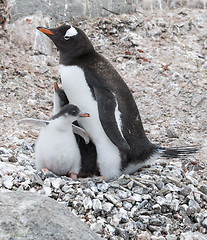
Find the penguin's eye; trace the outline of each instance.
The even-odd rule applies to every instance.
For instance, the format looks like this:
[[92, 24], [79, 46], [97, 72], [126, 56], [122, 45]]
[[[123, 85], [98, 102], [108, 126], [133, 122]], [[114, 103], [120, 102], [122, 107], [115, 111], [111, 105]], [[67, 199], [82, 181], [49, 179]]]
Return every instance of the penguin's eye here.
[[71, 114], [74, 115], [78, 114], [76, 113], [78, 112], [74, 109], [75, 110], [72, 110]]
[[70, 39], [70, 37], [68, 36], [64, 36], [64, 38], [66, 41]]

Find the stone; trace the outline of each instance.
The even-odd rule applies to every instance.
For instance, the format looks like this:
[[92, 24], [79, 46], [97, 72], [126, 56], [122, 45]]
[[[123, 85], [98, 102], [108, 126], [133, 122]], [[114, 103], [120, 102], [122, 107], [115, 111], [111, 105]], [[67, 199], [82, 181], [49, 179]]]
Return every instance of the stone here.
[[117, 191], [116, 195], [121, 199], [126, 199], [128, 197], [128, 193], [122, 190], [118, 190], [120, 191]]
[[120, 224], [121, 223], [127, 223], [129, 221], [129, 217], [128, 217], [127, 213], [123, 212], [119, 212], [115, 214], [114, 214], [112, 218], [113, 225], [116, 226]]
[[94, 193], [98, 193], [98, 190], [95, 183], [92, 181], [88, 181], [87, 183], [87, 187], [89, 187]]
[[189, 240], [193, 239], [198, 240], [206, 240], [206, 234], [203, 234], [199, 232], [194, 232], [188, 231], [184, 233], [181, 233], [180, 238], [180, 240]]
[[201, 225], [202, 223], [202, 226], [206, 228], [207, 230], [207, 218], [206, 218], [202, 221]]
[[70, 186], [66, 184], [62, 187], [62, 191], [66, 193], [73, 193], [74, 191], [74, 189]]
[[201, 212], [196, 214], [195, 215], [195, 220], [199, 223], [201, 223], [204, 219], [205, 218], [203, 213]]
[[61, 182], [61, 178], [57, 178], [51, 181], [52, 186], [56, 189], [59, 189], [60, 187]]
[[160, 205], [164, 205], [162, 204], [166, 203], [166, 199], [165, 198], [161, 196], [158, 196], [154, 199], [156, 199], [156, 202]]
[[13, 163], [18, 161], [18, 159], [14, 156], [10, 156], [8, 159], [8, 161]]
[[189, 187], [185, 187], [180, 190], [180, 194], [184, 196], [188, 196], [191, 192], [193, 190]]
[[179, 209], [179, 207], [180, 201], [176, 199], [173, 199], [172, 202], [171, 206], [172, 204], [172, 209], [177, 212]]
[[142, 195], [143, 194], [148, 193], [148, 191], [142, 187], [138, 186], [136, 186], [132, 188], [132, 192], [135, 193]]
[[163, 181], [159, 180], [158, 181], [157, 180], [155, 184], [160, 191], [164, 186], [164, 185]]
[[84, 208], [87, 210], [88, 208], [89, 210], [92, 209], [93, 204], [91, 199], [88, 195], [88, 197], [86, 197], [83, 201]]
[[149, 220], [149, 224], [152, 225], [159, 226], [163, 226], [164, 222], [162, 218], [160, 217], [152, 216]]
[[102, 192], [106, 192], [108, 190], [109, 184], [107, 183], [98, 183], [97, 185], [97, 189]]
[[125, 210], [130, 211], [130, 210], [132, 207], [133, 206], [132, 203], [131, 203], [127, 201], [123, 201], [123, 203], [122, 204]]
[[166, 240], [177, 240], [177, 239], [176, 235], [172, 234], [173, 235], [170, 234], [166, 236]]
[[192, 106], [195, 107], [203, 101], [206, 97], [205, 95], [198, 94], [194, 96], [191, 103]]
[[104, 196], [103, 192], [99, 192], [96, 196], [96, 198], [100, 200], [101, 201], [103, 201], [104, 197]]
[[178, 135], [173, 131], [175, 130], [169, 129], [166, 130], [167, 136], [169, 138], [178, 138]]
[[35, 193], [25, 192], [9, 192], [7, 193], [0, 193], [0, 200], [1, 204], [0, 213], [1, 216], [0, 221], [0, 239], [31, 239], [35, 240], [44, 239], [79, 239], [83, 240], [94, 239], [101, 239], [93, 232], [82, 222], [75, 216], [65, 207], [60, 205], [56, 201], [44, 196], [39, 195]]
[[[44, 59], [44, 55], [52, 55], [52, 43], [46, 37], [39, 33], [36, 29], [37, 26], [44, 26], [48, 25], [48, 23], [54, 24], [54, 21], [49, 18], [45, 16], [40, 15], [36, 15], [28, 14], [31, 16], [26, 16], [22, 18], [20, 18], [14, 23], [6, 24], [6, 28], [10, 36], [10, 40], [17, 45], [22, 48], [22, 47], [27, 48], [29, 47], [36, 52], [36, 56], [37, 60]], [[26, 8], [22, 8], [23, 12]], [[41, 57], [39, 58], [38, 54], [39, 55], [40, 53]]]
[[129, 198], [137, 202], [141, 202], [142, 200], [142, 195], [134, 193], [133, 196], [132, 196]]
[[133, 180], [132, 182], [131, 180], [127, 185], [127, 187], [131, 190], [134, 184]]
[[109, 213], [113, 210], [112, 209], [114, 206], [112, 203], [108, 202], [104, 202], [102, 205], [103, 212], [104, 210], [105, 212]]
[[107, 193], [104, 195], [106, 199], [115, 205], [115, 206], [120, 207], [122, 206], [122, 203], [117, 200], [111, 193]]
[[148, 225], [149, 224], [150, 216], [144, 215], [140, 215], [138, 218], [138, 220], [142, 222], [143, 223]]
[[145, 230], [147, 229], [148, 225], [140, 221], [136, 221], [136, 225], [138, 229]]
[[[41, 12], [42, 16], [47, 16], [54, 19], [55, 21], [60, 22], [71, 19], [79, 19], [85, 17], [92, 17], [107, 16], [109, 13], [109, 11], [113, 11], [117, 13], [128, 13], [136, 11], [137, 3], [135, 0], [130, 0], [130, 4], [128, 1], [120, 0], [118, 5], [116, 2], [111, 2], [108, 0], [101, 2], [97, 0], [87, 1], [88, 0], [78, 1], [78, 0], [62, 2], [63, 1], [52, 1], [48, 6], [47, 1], [38, 0], [35, 2], [25, 2], [22, 0], [16, 0], [15, 4], [12, 0], [7, 0], [10, 7], [11, 15], [11, 22], [13, 22], [20, 18], [34, 14], [36, 12]], [[23, 8], [20, 6], [24, 6]], [[108, 11], [104, 9], [110, 10]]]
[[190, 199], [189, 201], [189, 205], [187, 211], [188, 216], [191, 216], [192, 214], [199, 213], [201, 209], [199, 205], [194, 199]]
[[161, 206], [158, 204], [156, 204], [152, 206], [153, 210], [157, 213], [160, 213], [161, 211]]
[[152, 235], [151, 240], [164, 240], [166, 239], [162, 236], [153, 236]]
[[92, 202], [92, 206], [94, 211], [96, 212], [100, 212], [102, 209], [102, 205], [100, 200], [98, 199], [93, 199]]
[[207, 186], [205, 185], [201, 185], [198, 189], [203, 193], [207, 195]]
[[83, 190], [83, 193], [88, 196], [92, 198], [96, 197], [95, 196], [94, 192], [90, 189], [88, 188], [87, 188]]
[[143, 201], [144, 200], [148, 200], [152, 199], [152, 196], [150, 194], [146, 194], [142, 196]]
[[101, 233], [104, 225], [104, 222], [99, 220], [95, 223], [92, 223], [90, 227], [93, 231], [97, 233]]
[[140, 209], [144, 207], [148, 204], [148, 200], [146, 200], [142, 201], [142, 202], [138, 204], [137, 209]]
[[11, 189], [13, 185], [13, 177], [11, 176], [7, 176], [3, 177], [3, 186], [8, 189]]
[[171, 183], [169, 183], [166, 185], [169, 190], [170, 191], [174, 191], [172, 192], [176, 191], [179, 191], [181, 189], [179, 188], [175, 185]]

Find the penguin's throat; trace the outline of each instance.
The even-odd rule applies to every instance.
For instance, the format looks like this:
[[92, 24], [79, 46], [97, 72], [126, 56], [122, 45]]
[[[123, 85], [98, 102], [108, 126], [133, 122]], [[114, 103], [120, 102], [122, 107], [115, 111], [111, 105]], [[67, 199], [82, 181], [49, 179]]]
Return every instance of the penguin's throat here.
[[72, 122], [74, 122], [69, 119], [65, 117], [62, 116], [57, 119], [53, 120], [51, 124], [59, 131], [67, 131], [72, 133]]

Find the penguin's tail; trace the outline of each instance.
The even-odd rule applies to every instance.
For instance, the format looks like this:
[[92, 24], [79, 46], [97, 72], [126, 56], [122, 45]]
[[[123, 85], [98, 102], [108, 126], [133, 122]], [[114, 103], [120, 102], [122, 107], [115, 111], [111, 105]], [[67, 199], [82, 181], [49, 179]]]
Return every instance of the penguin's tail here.
[[161, 155], [159, 156], [163, 157], [172, 158], [176, 158], [184, 156], [191, 155], [197, 152], [198, 150], [199, 152], [200, 146], [196, 145], [197, 146], [190, 146], [176, 147], [168, 148], [162, 147], [158, 147], [158, 149]]

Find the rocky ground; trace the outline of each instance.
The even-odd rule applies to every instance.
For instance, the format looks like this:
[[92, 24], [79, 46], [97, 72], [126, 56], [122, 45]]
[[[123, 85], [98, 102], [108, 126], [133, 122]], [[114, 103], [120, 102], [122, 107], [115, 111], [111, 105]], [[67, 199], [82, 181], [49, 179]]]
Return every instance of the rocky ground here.
[[133, 94], [140, 112], [147, 135], [152, 142], [165, 146], [201, 145], [200, 151], [192, 156], [175, 159], [158, 159], [153, 166], [144, 168], [133, 175], [124, 175], [115, 181], [107, 182], [95, 177], [89, 180], [75, 181], [63, 176], [55, 178], [37, 173], [34, 164], [34, 145], [40, 129], [30, 126], [18, 125], [18, 120], [27, 117], [47, 119], [51, 116], [53, 104], [53, 95], [52, 90], [54, 81], [59, 81], [58, 62], [58, 55], [55, 50], [53, 55], [46, 56], [33, 51], [32, 47], [19, 47], [10, 41], [8, 34], [1, 27], [0, 34], [0, 79], [1, 83], [0, 90], [1, 94], [0, 117], [0, 191], [19, 191], [26, 190], [46, 195], [65, 205], [92, 229], [102, 237], [106, 239], [166, 239], [170, 240], [183, 239], [207, 239], [207, 179], [206, 175], [207, 133], [207, 120], [206, 116], [207, 96], [207, 15], [206, 10], [190, 9], [179, 9], [162, 12], [141, 12], [131, 15], [112, 15], [106, 18], [86, 19], [77, 24], [85, 31], [92, 41], [96, 49], [109, 59], [125, 80]]

